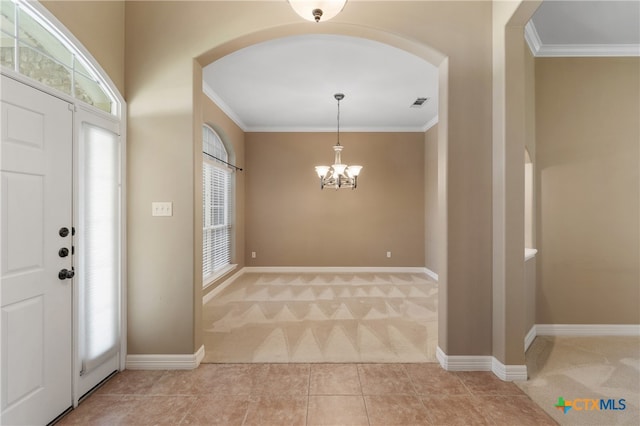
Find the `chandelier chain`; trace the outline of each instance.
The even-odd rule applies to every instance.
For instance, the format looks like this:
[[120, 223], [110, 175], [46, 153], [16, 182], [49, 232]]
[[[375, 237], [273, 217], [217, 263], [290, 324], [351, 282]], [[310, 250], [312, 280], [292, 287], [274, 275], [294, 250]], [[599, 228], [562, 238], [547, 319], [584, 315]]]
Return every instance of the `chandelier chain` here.
[[337, 98], [337, 141], [337, 145], [340, 146], [340, 100], [341, 99]]

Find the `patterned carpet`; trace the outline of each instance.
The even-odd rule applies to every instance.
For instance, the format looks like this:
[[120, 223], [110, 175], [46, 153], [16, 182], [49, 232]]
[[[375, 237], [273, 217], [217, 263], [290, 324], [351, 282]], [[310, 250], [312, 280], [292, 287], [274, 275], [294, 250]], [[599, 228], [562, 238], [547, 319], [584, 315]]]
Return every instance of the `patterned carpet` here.
[[246, 273], [204, 305], [203, 311], [205, 363], [282, 362], [436, 362], [435, 353], [437, 345], [437, 285], [424, 274], [295, 274], [268, 274]]

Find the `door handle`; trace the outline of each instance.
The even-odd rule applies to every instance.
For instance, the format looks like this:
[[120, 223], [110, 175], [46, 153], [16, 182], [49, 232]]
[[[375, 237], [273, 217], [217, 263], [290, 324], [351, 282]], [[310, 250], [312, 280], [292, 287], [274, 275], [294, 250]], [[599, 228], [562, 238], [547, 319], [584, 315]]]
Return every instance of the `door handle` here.
[[59, 279], [61, 280], [70, 279], [74, 277], [75, 273], [73, 269], [73, 267], [71, 270], [63, 269], [60, 270], [58, 276]]

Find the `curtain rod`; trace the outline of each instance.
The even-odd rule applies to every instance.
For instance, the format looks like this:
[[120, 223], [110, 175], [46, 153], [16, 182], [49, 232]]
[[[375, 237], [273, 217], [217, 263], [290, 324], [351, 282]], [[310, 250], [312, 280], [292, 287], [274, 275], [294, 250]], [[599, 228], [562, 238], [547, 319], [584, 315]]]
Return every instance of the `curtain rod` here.
[[229, 166], [234, 168], [234, 169], [239, 171], [243, 171], [243, 169], [225, 161], [208, 153], [203, 151], [203, 154], [207, 155], [207, 156], [219, 161]]

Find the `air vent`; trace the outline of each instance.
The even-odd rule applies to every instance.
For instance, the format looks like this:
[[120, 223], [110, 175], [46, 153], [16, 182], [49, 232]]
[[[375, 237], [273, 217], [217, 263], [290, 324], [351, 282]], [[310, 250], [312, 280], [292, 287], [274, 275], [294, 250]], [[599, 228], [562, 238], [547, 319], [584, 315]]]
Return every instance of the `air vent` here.
[[413, 103], [410, 107], [413, 108], [418, 108], [422, 107], [424, 103], [425, 103], [430, 99], [426, 97], [418, 97]]

